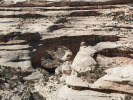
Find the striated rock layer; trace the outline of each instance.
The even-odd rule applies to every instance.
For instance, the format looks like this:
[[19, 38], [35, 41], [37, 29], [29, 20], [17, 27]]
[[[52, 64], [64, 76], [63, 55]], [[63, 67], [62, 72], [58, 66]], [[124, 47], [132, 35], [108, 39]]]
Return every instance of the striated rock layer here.
[[1, 0], [1, 4], [0, 6], [49, 6], [47, 7], [52, 6], [81, 6], [96, 5], [104, 5], [119, 4], [125, 4], [133, 2], [132, 0], [125, 0], [127, 1], [123, 0], [82, 0], [84, 1], [78, 0], [38, 0], [40, 1], [36, 0], [32, 1], [33, 0], [20, 0], [22, 1], [16, 0]]
[[[0, 58], [0, 65], [4, 67], [7, 66], [15, 68], [20, 68], [25, 71], [34, 68], [42, 67], [45, 68], [50, 68], [61, 67], [57, 73], [64, 73], [60, 80], [51, 78], [49, 82], [47, 78], [46, 80], [43, 80], [44, 75], [37, 71], [29, 74], [24, 78], [23, 82], [31, 80], [35, 80], [41, 78], [38, 83], [33, 84], [34, 90], [48, 100], [62, 100], [64, 99], [73, 100], [124, 100], [131, 99], [133, 94], [133, 82], [132, 78], [133, 56], [133, 9], [132, 0], [90, 0], [80, 1], [76, 0], [66, 1], [54, 1], [49, 0], [45, 1], [32, 1], [22, 0], [21, 2], [17, 0], [2, 0], [0, 3]], [[53, 83], [59, 88], [52, 91], [53, 92], [46, 91]], [[57, 54], [56, 49], [57, 51], [60, 47], [64, 54]], [[11, 91], [4, 91], [5, 95], [7, 94], [12, 95]], [[59, 90], [60, 85], [64, 85], [60, 90]], [[42, 83], [47, 80], [46, 84]], [[3, 92], [0, 91], [1, 95]], [[64, 79], [65, 81], [65, 86], [64, 83]], [[61, 55], [66, 54], [63, 56]], [[59, 65], [64, 64], [61, 66]]]
[[[133, 81], [132, 72], [133, 64], [119, 67], [115, 66], [115, 68], [110, 68], [106, 70], [104, 72], [108, 74], [101, 75], [102, 71], [104, 71], [105, 70], [99, 70], [99, 72], [98, 73], [96, 69], [102, 68], [103, 66], [95, 64], [97, 63], [93, 58], [93, 54], [97, 51], [96, 50], [89, 46], [88, 47], [84, 46], [86, 47], [81, 48], [79, 52], [77, 54], [71, 66], [72, 72], [66, 79], [66, 85], [61, 88], [59, 92], [58, 96], [63, 99], [74, 100], [89, 100], [87, 99], [96, 100], [119, 100], [127, 100], [127, 98], [130, 100], [132, 100], [131, 99], [133, 95]], [[95, 77], [96, 76], [92, 76], [92, 73], [94, 73], [99, 76], [97, 77], [99, 78], [94, 78]], [[94, 81], [90, 83], [90, 76], [92, 80], [93, 78], [95, 79], [94, 80]], [[93, 61], [91, 60], [93, 59]]]

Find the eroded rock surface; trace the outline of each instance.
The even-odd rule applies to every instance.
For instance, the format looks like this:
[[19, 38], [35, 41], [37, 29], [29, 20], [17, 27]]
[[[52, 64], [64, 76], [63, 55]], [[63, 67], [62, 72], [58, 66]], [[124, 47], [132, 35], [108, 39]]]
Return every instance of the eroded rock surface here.
[[[93, 55], [97, 52], [93, 47], [87, 46], [89, 47], [81, 47], [80, 51], [77, 54], [71, 66], [72, 66], [71, 68], [72, 72], [71, 75], [66, 78], [66, 85], [61, 88], [59, 92], [58, 96], [63, 99], [74, 100], [89, 100], [87, 99], [96, 100], [119, 100], [126, 100], [127, 98], [130, 100], [132, 100], [131, 99], [133, 95], [133, 88], [132, 84], [133, 84], [132, 78], [132, 74], [133, 62], [131, 65], [121, 66], [122, 67], [115, 66], [115, 68], [110, 68], [106, 70], [102, 70], [100, 69], [105, 67], [103, 66], [94, 60], [93, 57]], [[98, 76], [95, 79], [94, 77], [96, 76], [92, 76], [92, 73], [96, 73], [94, 74]], [[94, 80], [90, 82], [90, 78]], [[109, 60], [108, 58], [107, 62]], [[92, 58], [93, 60], [92, 62]], [[106, 66], [108, 66], [107, 64]], [[98, 70], [99, 68], [100, 70]], [[83, 62], [85, 63], [82, 63]], [[64, 91], [66, 92], [63, 92]]]
[[[85, 1], [77, 0], [66, 1], [60, 0], [44, 0], [40, 1], [22, 0], [1, 0], [0, 5], [0, 65], [4, 67], [0, 67], [0, 82], [2, 83], [0, 93], [0, 99], [4, 100], [10, 98], [13, 100], [19, 100], [24, 98], [28, 100], [83, 100], [129, 100], [132, 98], [133, 92], [132, 85], [133, 49], [133, 0], [83, 0]], [[51, 75], [44, 71], [47, 69], [53, 70], [57, 73], [55, 75]], [[14, 68], [19, 70], [14, 72]], [[17, 80], [18, 85], [15, 84]], [[13, 94], [17, 92], [17, 95]], [[56, 67], [58, 69], [55, 71]], [[1, 73], [3, 72], [7, 74]]]

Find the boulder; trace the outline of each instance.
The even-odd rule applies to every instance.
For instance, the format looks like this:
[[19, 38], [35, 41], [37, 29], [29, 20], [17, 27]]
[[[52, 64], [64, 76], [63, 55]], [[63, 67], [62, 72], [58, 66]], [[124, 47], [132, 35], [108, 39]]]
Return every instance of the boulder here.
[[64, 61], [71, 61], [72, 59], [72, 55], [73, 57], [71, 50], [70, 52], [69, 50], [65, 52], [65, 54], [61, 59]]
[[71, 69], [71, 62], [67, 62], [69, 61], [65, 62], [62, 66], [62, 70], [63, 74], [70, 75], [72, 70]]
[[74, 75], [70, 75], [72, 76], [68, 76], [66, 79], [66, 84], [69, 86], [82, 87], [89, 87], [89, 83], [85, 80], [82, 80], [81, 78]]
[[30, 75], [26, 77], [24, 77], [24, 80], [34, 80], [38, 79], [43, 78], [43, 74], [41, 72], [40, 74], [40, 70], [39, 72], [38, 70], [34, 72]]
[[96, 63], [96, 61], [92, 58], [94, 54], [96, 51], [93, 47], [89, 46], [88, 47], [84, 46], [82, 47], [81, 47], [74, 60], [72, 64], [72, 68], [74, 71], [81, 72], [86, 72], [91, 70], [91, 67], [95, 65]]

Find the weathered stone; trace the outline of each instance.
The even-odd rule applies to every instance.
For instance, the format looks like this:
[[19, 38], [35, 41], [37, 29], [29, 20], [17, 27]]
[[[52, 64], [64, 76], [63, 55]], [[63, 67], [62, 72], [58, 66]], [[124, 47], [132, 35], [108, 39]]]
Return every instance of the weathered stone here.
[[131, 83], [133, 82], [132, 68], [133, 68], [131, 64], [130, 66], [120, 67], [113, 68], [106, 70], [107, 74], [107, 75], [104, 76], [95, 82], [92, 86], [93, 88], [97, 88], [102, 89], [112, 90], [125, 93], [133, 94], [133, 87]]
[[74, 60], [72, 64], [72, 69], [77, 72], [84, 72], [91, 71], [91, 66], [93, 66], [97, 63], [96, 62], [92, 57], [93, 57], [95, 52], [96, 52], [96, 50], [89, 46], [88, 47], [84, 46], [82, 48], [81, 46], [79, 53], [78, 51], [77, 55]]
[[[60, 100], [64, 99], [73, 100], [71, 99], [78, 100], [89, 100], [118, 100], [120, 99], [127, 100], [133, 92], [132, 89], [133, 82], [132, 81], [132, 74], [130, 69], [133, 64], [133, 40], [132, 36], [133, 31], [132, 22], [132, 0], [83, 0], [85, 1], [77, 0], [66, 1], [58, 0], [46, 0], [36, 1], [24, 0], [20, 1], [16, 0], [2, 0], [0, 3], [0, 23], [0, 65], [4, 65], [0, 70], [0, 80], [1, 84], [0, 89], [0, 98], [7, 99], [23, 99], [27, 100], [34, 99]], [[43, 68], [55, 68], [59, 66], [63, 63], [60, 58], [64, 55], [64, 61], [71, 61], [73, 65], [67, 66], [62, 67], [64, 73], [62, 77], [61, 76], [62, 72], [57, 74], [53, 76], [52, 75], [48, 76], [42, 68], [36, 72], [29, 70], [29, 68], [35, 68], [42, 67], [44, 64]], [[107, 70], [108, 74], [106, 76], [103, 70], [111, 67], [116, 67], [116, 69], [111, 69]], [[10, 67], [18, 68], [21, 67], [18, 72], [13, 71]], [[65, 84], [68, 86], [63, 87], [59, 92], [59, 99], [57, 95], [60, 87]], [[44, 59], [44, 57], [48, 52], [51, 56], [45, 57], [48, 59]], [[67, 54], [64, 54], [64, 50], [71, 51]], [[58, 48], [62, 48], [64, 47], [67, 49], [56, 49]], [[70, 73], [70, 69], [72, 69], [71, 74]], [[126, 66], [123, 69], [123, 65]], [[64, 75], [69, 73], [70, 75]], [[66, 83], [63, 81], [66, 80]], [[5, 66], [9, 66], [8, 68]], [[21, 73], [21, 69], [23, 70]]]
[[43, 78], [43, 74], [38, 71], [37, 71], [35, 72], [34, 72], [30, 75], [26, 77], [23, 78], [26, 80], [35, 80], [41, 78]]
[[[33, 1], [29, 0], [24, 0], [20, 1], [14, 0], [8, 1], [10, 0], [2, 0], [1, 3], [1, 7], [2, 5], [2, 4], [6, 6], [9, 5], [10, 5], [10, 6], [14, 4], [16, 6], [28, 6], [26, 5], [31, 6], [65, 6], [69, 5], [74, 6], [80, 6], [95, 5], [99, 5], [97, 4], [101, 5], [114, 4], [124, 4], [132, 2], [132, 0], [126, 0], [128, 1], [120, 0], [98, 0], [100, 1], [94, 0], [83, 0], [85, 1], [77, 0], [73, 0], [69, 1], [69, 0], [64, 1], [60, 0], [57, 1], [53, 0], [52, 1], [48, 0], [44, 1], [46, 0], [36, 1], [38, 0]], [[19, 5], [22, 4], [24, 5]]]
[[62, 72], [67, 75], [70, 75], [72, 70], [71, 69], [71, 62], [67, 62], [69, 61], [65, 62], [62, 66]]
[[70, 88], [69, 88], [66, 86], [65, 86], [61, 88], [59, 93], [59, 97], [63, 98], [61, 99], [76, 100], [113, 100], [111, 99], [115, 100], [124, 99], [124, 96], [121, 94], [114, 93], [110, 94], [103, 93], [89, 90], [84, 90], [80, 91], [74, 90]]

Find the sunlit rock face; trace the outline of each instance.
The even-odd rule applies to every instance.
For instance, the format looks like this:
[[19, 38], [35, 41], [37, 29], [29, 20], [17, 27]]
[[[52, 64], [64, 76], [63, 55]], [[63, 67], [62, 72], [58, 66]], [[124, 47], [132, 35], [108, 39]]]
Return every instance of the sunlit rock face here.
[[71, 73], [71, 63], [67, 61], [68, 62], [64, 62], [66, 63], [62, 65], [62, 72], [67, 75], [70, 75]]
[[[61, 88], [59, 92], [58, 96], [63, 99], [74, 100], [89, 100], [87, 99], [96, 100], [116, 100], [121, 99], [126, 100], [127, 96], [128, 98], [132, 98], [133, 91], [133, 87], [132, 85], [133, 81], [132, 72], [133, 65], [132, 64], [130, 65], [119, 67], [112, 68], [105, 70], [105, 72], [104, 76], [98, 77], [100, 78], [94, 81], [96, 82], [92, 83], [89, 83], [88, 78], [91, 74], [92, 69], [91, 65], [95, 66], [97, 62], [92, 58], [97, 51], [92, 47], [90, 46], [81, 46], [80, 49], [75, 58], [73, 61], [72, 66], [71, 64], [72, 71], [71, 75], [66, 78], [66, 85]], [[94, 72], [97, 73], [96, 70], [98, 68], [95, 68]], [[87, 63], [90, 61], [91, 61], [91, 63]], [[84, 63], [81, 62], [83, 61]], [[82, 58], [83, 56], [83, 60]], [[92, 60], [93, 59], [93, 62]], [[63, 92], [64, 91], [66, 92]]]
[[72, 57], [73, 56], [71, 50], [70, 52], [69, 50], [65, 52], [65, 54], [61, 59], [64, 61], [72, 61], [73, 60]]
[[72, 64], [72, 69], [78, 72], [86, 72], [91, 70], [91, 66], [93, 66], [97, 63], [96, 62], [93, 58], [94, 54], [96, 51], [95, 49], [90, 46], [86, 47], [87, 46], [84, 46], [80, 47], [80, 50], [77, 54], [77, 55], [74, 60]]
[[133, 81], [133, 76], [132, 71], [133, 65], [129, 65], [129, 66], [118, 67], [109, 69], [106, 70], [107, 74], [95, 82], [92, 87], [102, 89], [110, 89], [116, 91], [120, 91], [124, 93], [124, 92], [126, 93], [133, 94], [133, 85], [132, 87]]
[[2, 0], [1, 3], [8, 3], [6, 4], [14, 3], [15, 4], [19, 2], [19, 3], [27, 1], [30, 1], [28, 0], [20, 0], [22, 1], [18, 0]]
[[89, 85], [89, 83], [87, 81], [87, 76], [88, 76], [90, 71], [93, 70], [92, 67], [94, 68], [96, 63], [96, 62], [93, 58], [93, 56], [96, 51], [93, 47], [89, 46], [81, 46], [79, 51], [76, 56], [75, 59], [74, 59], [72, 64], [71, 67], [72, 72], [70, 76], [68, 76], [66, 80], [66, 84], [72, 86], [84, 87], [88, 87]]
[[[133, 13], [133, 9], [132, 0], [63, 0], [0, 0], [0, 62], [0, 99], [4, 100], [6, 99], [19, 100], [23, 99], [30, 100], [32, 99], [37, 100], [103, 100], [132, 100], [133, 90], [132, 74], [133, 56], [133, 25], [132, 21], [133, 19], [132, 15]], [[52, 73], [45, 72], [46, 68]], [[66, 47], [64, 49], [59, 47]]]

